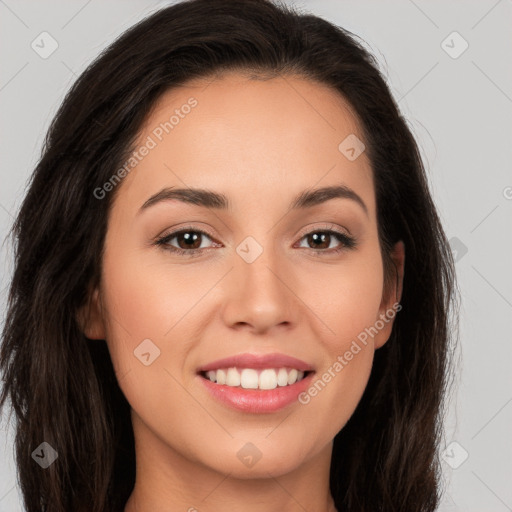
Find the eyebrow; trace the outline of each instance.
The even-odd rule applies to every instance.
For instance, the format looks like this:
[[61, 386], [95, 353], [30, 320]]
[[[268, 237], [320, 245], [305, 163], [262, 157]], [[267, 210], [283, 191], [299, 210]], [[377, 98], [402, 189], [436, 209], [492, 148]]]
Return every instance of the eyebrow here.
[[[214, 192], [206, 189], [193, 188], [177, 189], [172, 187], [168, 187], [161, 190], [147, 199], [141, 207], [139, 213], [160, 202], [165, 201], [177, 200], [186, 203], [208, 208], [219, 210], [226, 210], [230, 209], [230, 202], [227, 196], [221, 193]], [[354, 191], [348, 187], [343, 185], [337, 186], [331, 186], [315, 189], [304, 190], [293, 199], [290, 206], [290, 210], [310, 208], [336, 198], [343, 199], [349, 199], [359, 204], [368, 216], [368, 208], [360, 196]]]

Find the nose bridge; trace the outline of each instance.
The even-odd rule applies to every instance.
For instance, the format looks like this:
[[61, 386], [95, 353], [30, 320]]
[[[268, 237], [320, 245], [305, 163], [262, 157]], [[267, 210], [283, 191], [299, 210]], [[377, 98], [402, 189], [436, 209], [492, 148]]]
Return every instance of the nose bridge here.
[[233, 271], [230, 280], [231, 285], [227, 291], [225, 314], [225, 320], [228, 324], [245, 323], [250, 324], [258, 330], [265, 330], [284, 322], [293, 322], [292, 309], [293, 295], [286, 285], [287, 278], [284, 271], [283, 256], [276, 251], [271, 243], [272, 232], [253, 236], [248, 236], [237, 245]]
[[258, 239], [254, 236], [248, 236], [237, 245], [236, 250], [238, 258], [235, 263], [235, 269], [237, 277], [240, 281], [246, 285], [241, 288], [253, 296], [260, 295], [264, 296], [268, 299], [284, 293], [283, 284], [276, 275], [283, 266], [282, 263], [283, 255], [279, 255], [271, 241], [272, 233], [256, 235]]

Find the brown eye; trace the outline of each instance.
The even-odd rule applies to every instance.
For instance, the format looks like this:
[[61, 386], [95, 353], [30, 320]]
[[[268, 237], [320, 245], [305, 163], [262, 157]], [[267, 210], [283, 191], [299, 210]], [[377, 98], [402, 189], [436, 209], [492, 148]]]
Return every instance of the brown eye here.
[[[353, 248], [356, 246], [356, 240], [352, 237], [343, 233], [331, 230], [316, 230], [318, 231], [313, 231], [303, 236], [301, 240], [305, 240], [306, 246], [302, 245], [300, 246], [322, 253], [335, 253]], [[333, 241], [338, 241], [338, 246], [330, 247]]]
[[198, 232], [186, 231], [181, 231], [172, 237], [177, 239], [179, 248], [184, 249], [196, 249], [201, 247], [201, 240], [202, 234]]
[[316, 232], [307, 235], [307, 241], [311, 246], [311, 248], [316, 249], [325, 249], [329, 248], [330, 243], [331, 239], [331, 235], [327, 232]]
[[183, 255], [195, 255], [202, 252], [204, 248], [209, 250], [210, 246], [203, 246], [202, 242], [203, 242], [205, 238], [212, 240], [208, 234], [200, 230], [194, 229], [184, 229], [165, 235], [156, 241], [155, 244], [161, 246], [165, 249]]

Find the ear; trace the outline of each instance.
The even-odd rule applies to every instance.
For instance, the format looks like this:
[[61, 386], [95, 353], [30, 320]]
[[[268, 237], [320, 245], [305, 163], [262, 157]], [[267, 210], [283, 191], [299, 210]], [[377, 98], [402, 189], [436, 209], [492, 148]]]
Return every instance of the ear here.
[[101, 301], [98, 288], [96, 288], [88, 295], [88, 299], [86, 302], [77, 312], [77, 321], [82, 331], [87, 338], [92, 339], [105, 339], [105, 331]]
[[398, 241], [394, 246], [390, 254], [390, 258], [392, 262], [392, 272], [391, 279], [385, 279], [385, 283], [382, 301], [379, 310], [379, 315], [376, 321], [375, 327], [379, 329], [374, 338], [374, 346], [376, 350], [385, 344], [391, 335], [394, 319], [402, 307], [399, 303], [402, 295], [404, 273], [405, 255], [405, 247], [403, 241]]

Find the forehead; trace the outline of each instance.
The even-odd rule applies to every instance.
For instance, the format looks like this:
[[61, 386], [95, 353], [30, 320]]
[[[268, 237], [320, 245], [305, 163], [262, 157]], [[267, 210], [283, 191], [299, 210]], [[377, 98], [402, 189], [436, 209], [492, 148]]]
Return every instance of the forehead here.
[[[340, 149], [340, 143], [354, 136], [363, 141], [362, 131], [357, 117], [348, 103], [338, 92], [326, 85], [293, 76], [280, 76], [269, 79], [251, 79], [239, 73], [231, 72], [218, 77], [203, 78], [169, 90], [158, 99], [141, 127], [135, 149], [146, 147], [150, 148], [123, 181], [122, 186], [124, 199], [140, 201], [163, 186], [200, 187], [221, 191], [229, 196], [243, 195], [245, 202], [252, 197], [269, 196], [284, 188], [293, 192], [301, 189], [343, 183], [362, 192], [372, 186], [372, 174], [365, 152], [351, 162]], [[366, 199], [371, 204], [371, 196]]]

